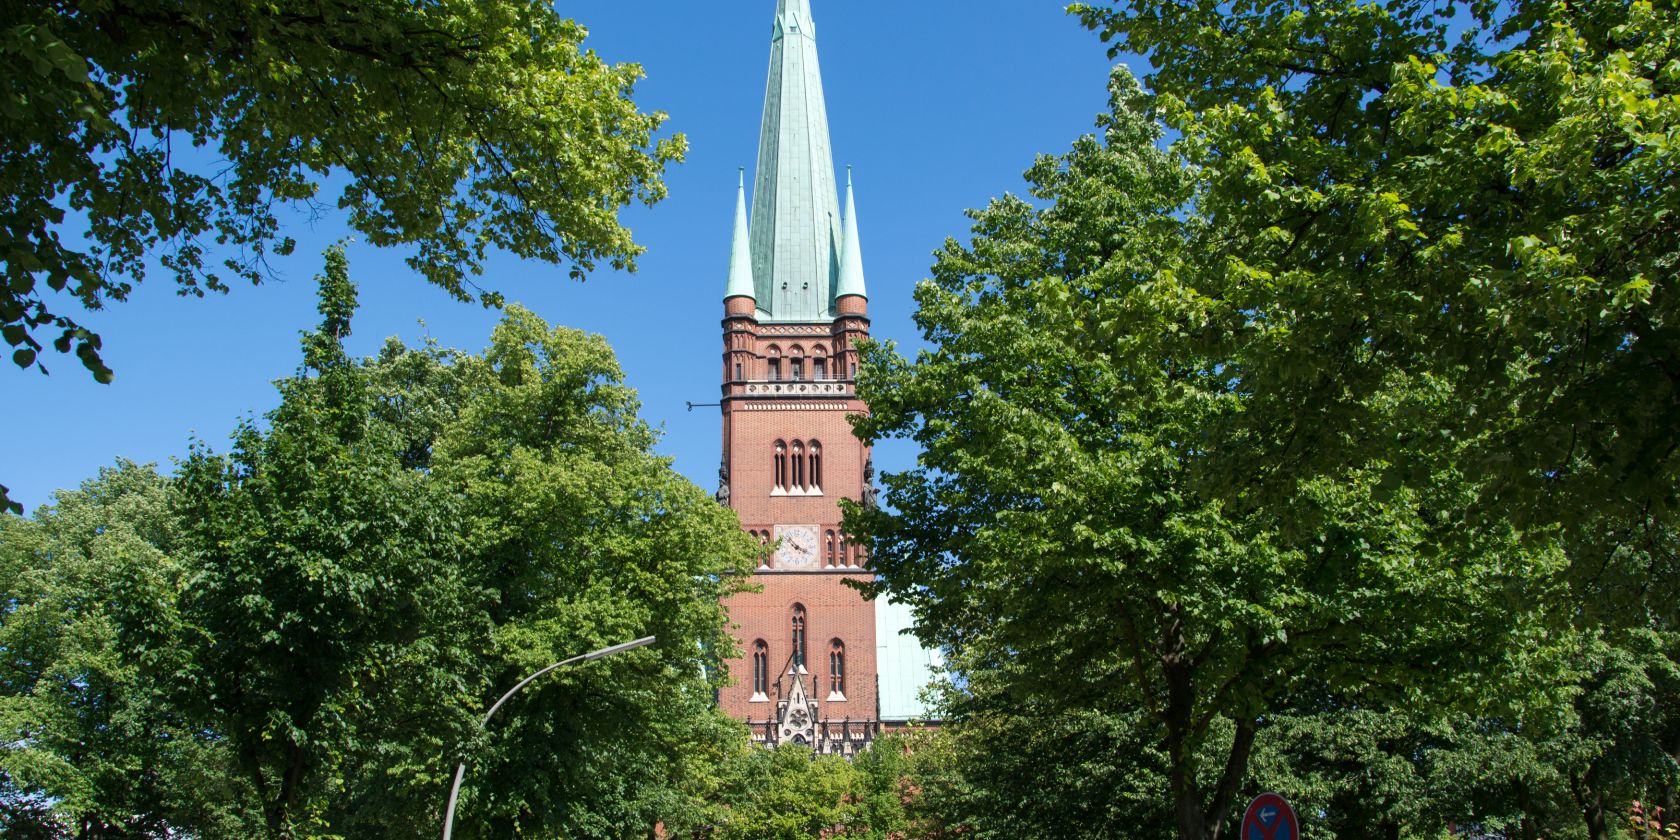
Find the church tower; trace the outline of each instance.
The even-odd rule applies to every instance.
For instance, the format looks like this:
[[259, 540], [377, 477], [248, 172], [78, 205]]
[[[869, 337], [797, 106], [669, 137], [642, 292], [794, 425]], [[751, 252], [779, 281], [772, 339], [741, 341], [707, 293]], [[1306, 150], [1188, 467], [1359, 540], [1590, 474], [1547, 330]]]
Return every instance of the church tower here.
[[727, 604], [743, 654], [727, 664], [735, 682], [721, 691], [720, 704], [727, 713], [750, 724], [755, 740], [768, 744], [799, 741], [821, 751], [850, 754], [869, 742], [878, 726], [876, 608], [843, 582], [871, 579], [862, 552], [847, 544], [840, 530], [840, 498], [873, 504], [871, 451], [854, 437], [846, 416], [867, 411], [855, 392], [856, 342], [868, 336], [867, 300], [855, 207], [849, 174], [842, 216], [809, 0], [778, 0], [749, 222], [744, 175], [738, 188], [733, 244], [724, 299], [721, 499], [736, 509], [742, 525], [768, 547], [752, 580], [763, 592], [737, 594]]

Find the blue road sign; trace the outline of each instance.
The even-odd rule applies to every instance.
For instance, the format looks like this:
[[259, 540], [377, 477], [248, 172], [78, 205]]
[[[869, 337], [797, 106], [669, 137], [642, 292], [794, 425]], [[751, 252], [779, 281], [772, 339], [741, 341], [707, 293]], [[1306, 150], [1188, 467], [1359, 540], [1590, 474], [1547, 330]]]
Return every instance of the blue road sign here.
[[1300, 834], [1298, 819], [1293, 809], [1283, 797], [1274, 793], [1263, 793], [1255, 798], [1249, 805], [1244, 815], [1239, 834], [1239, 840], [1299, 840]]

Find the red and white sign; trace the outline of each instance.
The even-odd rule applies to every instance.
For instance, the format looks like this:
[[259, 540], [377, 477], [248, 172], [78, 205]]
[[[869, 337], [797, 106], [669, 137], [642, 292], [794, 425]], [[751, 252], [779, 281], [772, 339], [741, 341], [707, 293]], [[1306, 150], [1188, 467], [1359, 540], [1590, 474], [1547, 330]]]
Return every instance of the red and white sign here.
[[1244, 815], [1238, 840], [1299, 840], [1300, 834], [1298, 819], [1293, 809], [1283, 797], [1274, 793], [1263, 793], [1255, 798], [1249, 805]]

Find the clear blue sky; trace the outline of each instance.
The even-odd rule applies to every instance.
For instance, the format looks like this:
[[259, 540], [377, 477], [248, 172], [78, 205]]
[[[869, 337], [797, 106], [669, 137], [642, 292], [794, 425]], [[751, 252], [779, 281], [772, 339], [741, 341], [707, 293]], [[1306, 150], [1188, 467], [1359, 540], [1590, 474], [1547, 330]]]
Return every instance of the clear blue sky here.
[[[853, 165], [874, 335], [914, 348], [911, 287], [928, 273], [932, 253], [948, 236], [967, 236], [963, 210], [1022, 187], [1021, 174], [1036, 153], [1064, 151], [1105, 106], [1109, 63], [1104, 45], [1066, 16], [1058, 0], [812, 0], [837, 166]], [[661, 447], [680, 471], [708, 489], [714, 484], [721, 443], [717, 409], [685, 410], [684, 401], [717, 401], [721, 313], [738, 167], [754, 165], [774, 0], [701, 3], [577, 0], [559, 8], [590, 28], [589, 45], [611, 61], [642, 63], [648, 76], [635, 93], [641, 107], [669, 112], [668, 130], [687, 134], [691, 154], [668, 172], [669, 198], [655, 207], [629, 210], [623, 219], [648, 250], [634, 276], [601, 270], [579, 285], [556, 267], [501, 258], [481, 281], [550, 321], [606, 335], [642, 398], [644, 417], [665, 430]], [[123, 303], [81, 318], [105, 337], [105, 358], [118, 375], [109, 387], [95, 384], [73, 357], [47, 354], [50, 377], [1, 365], [0, 480], [31, 511], [56, 489], [74, 487], [120, 456], [169, 468], [195, 436], [222, 452], [238, 418], [268, 411], [277, 402], [271, 381], [296, 370], [298, 334], [316, 323], [313, 283], [324, 247], [349, 235], [338, 215], [313, 222], [298, 214], [288, 224], [301, 243], [296, 255], [276, 263], [282, 281], [197, 300], [178, 297], [161, 271]], [[427, 333], [445, 345], [476, 351], [484, 346], [497, 315], [453, 300], [409, 272], [399, 253], [353, 242], [348, 251], [362, 301], [350, 349], [366, 355], [392, 334], [412, 344]], [[902, 470], [914, 454], [902, 444], [876, 452], [882, 470]]]

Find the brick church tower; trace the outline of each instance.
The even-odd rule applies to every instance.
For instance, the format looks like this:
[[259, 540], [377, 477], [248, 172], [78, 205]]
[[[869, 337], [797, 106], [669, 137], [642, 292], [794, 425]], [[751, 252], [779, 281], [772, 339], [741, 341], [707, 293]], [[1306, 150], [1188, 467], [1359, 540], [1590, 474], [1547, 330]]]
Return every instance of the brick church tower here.
[[849, 754], [867, 744], [879, 726], [876, 607], [843, 582], [869, 579], [865, 557], [840, 534], [840, 498], [873, 503], [871, 452], [853, 435], [846, 416], [867, 411], [855, 392], [856, 342], [868, 336], [867, 298], [850, 176], [841, 215], [809, 0], [778, 0], [749, 226], [744, 175], [738, 192], [733, 246], [724, 301], [722, 376], [722, 460], [720, 498], [736, 510], [743, 526], [768, 546], [753, 579], [763, 592], [736, 595], [727, 604], [743, 654], [727, 664], [735, 683], [722, 690], [719, 703], [728, 714], [747, 722], [759, 743], [799, 742], [821, 751]]

